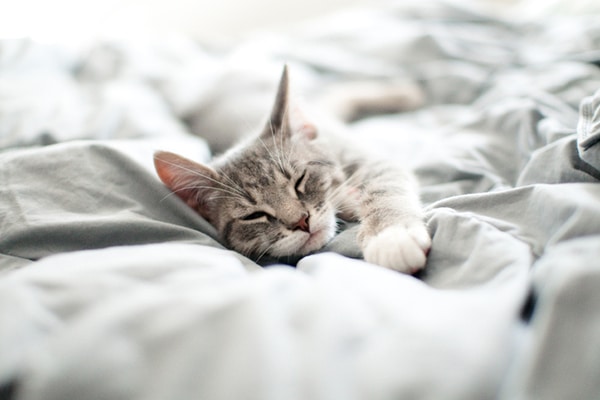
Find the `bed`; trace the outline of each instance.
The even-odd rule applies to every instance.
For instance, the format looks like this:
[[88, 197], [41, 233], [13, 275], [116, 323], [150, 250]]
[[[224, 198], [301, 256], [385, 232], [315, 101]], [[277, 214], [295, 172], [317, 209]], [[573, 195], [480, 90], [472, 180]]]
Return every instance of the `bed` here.
[[[0, 398], [5, 399], [461, 399], [591, 399], [600, 396], [600, 75], [600, 15], [562, 15], [535, 19], [501, 16], [444, 0], [384, 5], [320, 20], [294, 32], [255, 36], [228, 48], [209, 48], [184, 37], [132, 41], [108, 39], [74, 47], [23, 40], [0, 41]], [[321, 251], [291, 263], [281, 259], [266, 267], [222, 247], [211, 226], [163, 186], [151, 167], [154, 150], [173, 151], [201, 161], [261, 117], [283, 64], [287, 62], [308, 98], [329, 85], [366, 80], [407, 82], [423, 92], [423, 105], [411, 111], [366, 117], [348, 124], [349, 135], [384, 158], [400, 159], [417, 172], [433, 243], [424, 272], [416, 277], [404, 275], [362, 262], [351, 224]]]

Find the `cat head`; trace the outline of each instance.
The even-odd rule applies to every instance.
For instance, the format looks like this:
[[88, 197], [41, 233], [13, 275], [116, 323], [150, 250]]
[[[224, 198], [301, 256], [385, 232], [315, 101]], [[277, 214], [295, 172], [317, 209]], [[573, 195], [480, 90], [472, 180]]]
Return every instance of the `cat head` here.
[[303, 116], [299, 109], [290, 104], [288, 70], [284, 68], [273, 107], [266, 123], [258, 136], [236, 147], [209, 165], [204, 165], [169, 152], [157, 152], [154, 158], [155, 166], [160, 179], [177, 195], [215, 227], [224, 243], [230, 248], [255, 259], [265, 256], [275, 257], [304, 255], [320, 248], [332, 238], [335, 232], [335, 205], [331, 199], [332, 187], [340, 176], [339, 166], [324, 147], [319, 144], [317, 128]]

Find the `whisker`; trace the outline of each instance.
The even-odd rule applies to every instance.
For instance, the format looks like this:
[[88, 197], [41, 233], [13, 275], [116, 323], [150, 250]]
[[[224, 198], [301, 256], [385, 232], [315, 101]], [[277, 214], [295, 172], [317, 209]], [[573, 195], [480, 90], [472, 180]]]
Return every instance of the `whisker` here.
[[269, 156], [269, 157], [273, 163], [278, 164], [278, 160], [275, 158], [273, 154], [268, 147], [260, 137], [258, 138], [261, 143], [264, 147], [267, 152], [268, 152]]
[[292, 154], [295, 149], [297, 142], [297, 140], [291, 140], [291, 145], [290, 143], [289, 149], [287, 153], [286, 160], [289, 166], [290, 165], [291, 165]]
[[346, 196], [345, 195], [342, 191], [354, 186], [354, 181], [356, 181], [359, 179], [354, 175], [344, 181], [333, 190], [329, 195], [330, 197], [335, 199], [337, 196], [342, 195]]
[[223, 188], [221, 188], [205, 185], [191, 185], [193, 186], [188, 186], [180, 188], [172, 192], [176, 193], [182, 191], [188, 190], [203, 189], [209, 189], [218, 191], [232, 195], [235, 198], [240, 199], [244, 199], [244, 197], [237, 193]]
[[220, 173], [226, 180], [232, 184], [230, 185], [234, 185], [229, 187], [232, 189], [238, 189], [239, 192], [245, 196], [248, 197], [248, 193], [241, 187], [240, 187], [238, 183], [236, 182], [225, 173], [226, 172], [220, 171]]
[[214, 196], [216, 197], [211, 197], [211, 200], [228, 199], [237, 200], [238, 198], [239, 197], [229, 196]]
[[259, 256], [253, 261], [256, 263], [258, 263], [262, 257], [264, 257], [267, 253], [270, 250], [274, 247], [275, 243], [269, 245], [265, 250], [261, 252]]
[[283, 145], [283, 139], [284, 135], [288, 135], [292, 132], [286, 132], [286, 129], [290, 127], [288, 123], [286, 123], [288, 115], [289, 106], [289, 102], [290, 101], [286, 102], [286, 106], [283, 112], [283, 117], [282, 119], [283, 123], [281, 129], [282, 129], [282, 133], [279, 137], [280, 141], [280, 148], [279, 150], [281, 158], [284, 155], [283, 150], [284, 146]]
[[207, 180], [222, 186], [223, 187], [231, 190], [236, 192], [243, 197], [247, 194], [238, 188], [229, 186], [220, 181], [210, 177], [197, 171], [166, 160], [157, 158], [162, 162], [178, 168], [182, 170], [203, 178]]
[[161, 203], [170, 197], [174, 195], [176, 195], [176, 193], [172, 191], [166, 195], [162, 198], [161, 199], [159, 202], [161, 202]]
[[[221, 196], [211, 197], [211, 200], [225, 199], [229, 199], [236, 200], [240, 198], [240, 197], [236, 195], [237, 196]], [[177, 192], [182, 190], [186, 190], [186, 188], [185, 188], [174, 191], [172, 191], [163, 197], [159, 202], [163, 202], [164, 201], [170, 197], [174, 195], [177, 195]]]
[[[272, 123], [271, 119], [269, 119], [269, 123], [271, 134], [272, 140], [275, 148], [276, 162], [282, 173], [285, 173], [284, 167], [281, 158], [281, 152], [277, 147], [277, 142], [275, 132]], [[283, 141], [282, 137], [284, 132], [281, 132], [280, 136], [280, 140]], [[281, 143], [281, 148], [283, 148], [283, 146]], [[285, 110], [284, 112], [284, 118], [285, 116]]]

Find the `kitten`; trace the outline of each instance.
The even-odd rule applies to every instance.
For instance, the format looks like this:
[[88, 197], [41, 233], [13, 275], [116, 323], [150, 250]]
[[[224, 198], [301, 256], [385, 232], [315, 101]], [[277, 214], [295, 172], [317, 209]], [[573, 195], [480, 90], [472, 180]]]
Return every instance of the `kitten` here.
[[302, 256], [320, 249], [332, 239], [336, 232], [336, 216], [351, 221], [361, 221], [357, 238], [366, 261], [406, 273], [413, 273], [424, 267], [431, 240], [424, 222], [416, 181], [411, 173], [388, 162], [369, 158], [356, 147], [350, 146], [346, 138], [336, 137], [332, 131], [318, 130], [290, 101], [288, 71], [285, 67], [280, 81], [275, 102], [267, 122], [259, 134], [239, 144], [208, 165], [203, 165], [169, 152], [157, 152], [153, 158], [159, 178], [176, 194], [216, 228], [222, 240], [228, 247], [256, 260], [262, 257]]

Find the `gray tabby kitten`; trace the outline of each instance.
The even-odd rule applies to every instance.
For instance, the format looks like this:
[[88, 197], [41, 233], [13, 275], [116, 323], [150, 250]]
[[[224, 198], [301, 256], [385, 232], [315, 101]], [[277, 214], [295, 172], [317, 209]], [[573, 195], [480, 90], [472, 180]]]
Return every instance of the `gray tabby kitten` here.
[[266, 255], [271, 257], [302, 256], [320, 249], [332, 239], [336, 232], [336, 216], [349, 221], [360, 221], [358, 241], [366, 261], [406, 273], [413, 273], [424, 267], [431, 240], [425, 225], [416, 180], [410, 172], [384, 161], [371, 159], [349, 144], [346, 138], [342, 140], [332, 132], [320, 130], [305, 118], [297, 107], [291, 104], [287, 68], [285, 68], [279, 84], [276, 100], [267, 123], [259, 134], [234, 147], [209, 165], [203, 165], [169, 152], [157, 152], [154, 158], [155, 166], [160, 179], [176, 194], [216, 228], [222, 240], [228, 247], [256, 260]]

